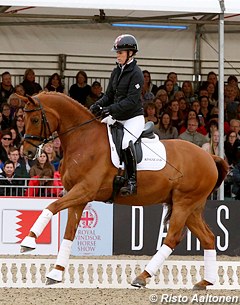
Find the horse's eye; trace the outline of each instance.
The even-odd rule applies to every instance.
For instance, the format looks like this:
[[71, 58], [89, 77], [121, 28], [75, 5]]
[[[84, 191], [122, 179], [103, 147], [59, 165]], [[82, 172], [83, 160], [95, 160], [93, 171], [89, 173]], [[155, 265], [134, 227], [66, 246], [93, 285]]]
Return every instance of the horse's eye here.
[[37, 117], [33, 117], [32, 119], [31, 117], [31, 121], [33, 124], [37, 124], [39, 122], [39, 118]]

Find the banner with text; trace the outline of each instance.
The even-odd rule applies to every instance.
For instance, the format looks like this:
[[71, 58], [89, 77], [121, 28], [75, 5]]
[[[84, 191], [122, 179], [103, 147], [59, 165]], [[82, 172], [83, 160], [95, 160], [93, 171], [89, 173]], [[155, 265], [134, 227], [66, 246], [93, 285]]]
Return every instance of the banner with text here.
[[[162, 244], [167, 233], [168, 226], [164, 226], [164, 218], [166, 214], [167, 208], [161, 205], [155, 205], [146, 207], [138, 206], [123, 206], [114, 204], [114, 231], [113, 254], [147, 255], [151, 255], [155, 254]], [[208, 201], [204, 213], [204, 217], [208, 225], [216, 236], [216, 249], [218, 254], [231, 255], [231, 256], [240, 255], [239, 230], [240, 214], [239, 201]], [[202, 255], [203, 253], [198, 240], [187, 230], [184, 238], [172, 253], [178, 255]]]

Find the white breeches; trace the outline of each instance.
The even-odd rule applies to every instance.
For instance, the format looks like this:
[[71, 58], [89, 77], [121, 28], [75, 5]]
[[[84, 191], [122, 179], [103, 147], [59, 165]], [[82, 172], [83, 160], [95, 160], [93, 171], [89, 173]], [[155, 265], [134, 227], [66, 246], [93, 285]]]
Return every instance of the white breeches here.
[[122, 149], [126, 149], [129, 145], [129, 142], [132, 140], [134, 144], [141, 134], [144, 128], [145, 124], [145, 120], [143, 115], [140, 115], [124, 121], [117, 121], [124, 125], [124, 134], [122, 144]]

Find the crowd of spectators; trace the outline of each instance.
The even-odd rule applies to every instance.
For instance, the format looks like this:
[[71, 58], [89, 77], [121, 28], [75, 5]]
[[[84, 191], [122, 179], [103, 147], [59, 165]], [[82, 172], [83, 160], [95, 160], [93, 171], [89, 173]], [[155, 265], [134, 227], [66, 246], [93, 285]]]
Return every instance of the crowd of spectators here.
[[[59, 165], [63, 156], [60, 139], [56, 136], [54, 141], [46, 144], [40, 157], [34, 162], [26, 159], [22, 154], [22, 147], [24, 132], [24, 116], [23, 105], [19, 95], [34, 95], [43, 90], [60, 92], [67, 94], [83, 105], [88, 108], [93, 104], [103, 95], [101, 83], [95, 80], [90, 86], [88, 82], [87, 72], [81, 70], [76, 74], [75, 82], [67, 91], [64, 87], [62, 79], [58, 73], [52, 74], [44, 88], [35, 81], [35, 71], [29, 68], [25, 71], [22, 83], [13, 86], [10, 72], [3, 72], [0, 85], [0, 189], [4, 179], [11, 185], [13, 176], [19, 178], [18, 184], [24, 187], [18, 192], [12, 190], [12, 194], [32, 195], [31, 188], [26, 191], [26, 184], [21, 178], [33, 178], [27, 183], [34, 187], [39, 186], [49, 186], [49, 178], [53, 180], [50, 184], [54, 185], [54, 177], [59, 177]], [[153, 84], [150, 71], [143, 70], [144, 82], [141, 97], [145, 115], [145, 121], [153, 121], [155, 133], [162, 139], [183, 139], [191, 142], [212, 154], [218, 155], [219, 151], [218, 146], [219, 141], [218, 122], [218, 82], [216, 72], [210, 71], [206, 79], [195, 92], [191, 81], [185, 81], [179, 85], [177, 73], [170, 72], [161, 86]], [[227, 80], [224, 90], [224, 128], [225, 138], [224, 147], [225, 157], [232, 172], [232, 180], [235, 185], [234, 176], [239, 167], [238, 177], [240, 177], [240, 93], [238, 85], [238, 78], [232, 74]], [[240, 197], [240, 181], [235, 188], [239, 187], [239, 199]], [[43, 191], [37, 191], [38, 196], [43, 195]], [[10, 170], [13, 165], [14, 171]], [[54, 195], [58, 195], [56, 191]]]
[[[192, 81], [185, 81], [179, 86], [176, 72], [170, 72], [163, 84], [158, 88], [151, 83], [151, 76], [148, 71], [144, 71], [144, 88], [142, 92], [142, 101], [145, 112], [145, 120], [154, 122], [155, 133], [162, 139], [182, 139], [194, 143], [209, 153], [215, 155], [219, 155], [219, 146], [218, 115], [219, 111], [218, 104], [218, 82], [216, 73], [212, 71], [208, 73], [207, 80], [201, 84], [198, 90], [194, 91]], [[231, 187], [226, 189], [229, 196], [236, 195], [236, 199], [240, 199], [240, 100], [240, 90], [238, 86], [238, 79], [234, 74], [228, 77], [224, 90], [224, 153], [224, 157], [229, 165], [230, 174], [227, 180], [233, 187], [233, 192]]]

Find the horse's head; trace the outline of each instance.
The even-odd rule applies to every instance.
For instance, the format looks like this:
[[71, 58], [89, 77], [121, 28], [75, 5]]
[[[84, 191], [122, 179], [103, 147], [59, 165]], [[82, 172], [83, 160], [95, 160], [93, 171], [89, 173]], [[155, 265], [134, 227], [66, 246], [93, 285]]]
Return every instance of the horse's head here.
[[24, 112], [25, 110], [25, 126], [24, 145], [23, 150], [24, 154], [30, 159], [35, 159], [41, 152], [43, 146], [48, 140], [52, 136], [52, 132], [47, 118], [46, 113], [42, 105], [38, 96], [31, 97], [29, 96], [25, 97], [19, 96], [25, 103]]

